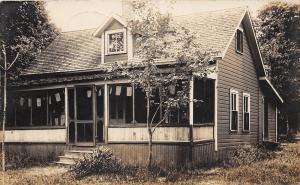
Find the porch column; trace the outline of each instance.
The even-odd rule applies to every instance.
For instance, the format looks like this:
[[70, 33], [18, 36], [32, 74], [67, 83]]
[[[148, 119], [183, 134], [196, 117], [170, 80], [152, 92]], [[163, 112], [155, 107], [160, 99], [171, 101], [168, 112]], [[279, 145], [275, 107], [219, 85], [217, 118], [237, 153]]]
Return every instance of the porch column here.
[[194, 102], [193, 104], [194, 96], [194, 78], [193, 76], [190, 82], [190, 86], [189, 99], [189, 140], [190, 144], [189, 155], [189, 164], [190, 162], [189, 166], [192, 167], [193, 162], [192, 158], [193, 160], [192, 152], [193, 154], [193, 106]]
[[104, 136], [105, 140], [104, 138], [106, 145], [108, 142], [108, 131], [109, 115], [109, 107], [108, 103], [109, 97], [108, 86], [106, 83], [104, 86], [104, 134], [105, 138]]
[[68, 128], [69, 122], [69, 110], [68, 95], [68, 89], [69, 88], [65, 87], [64, 92], [65, 92], [64, 97], [65, 102], [64, 100], [65, 108], [65, 121], [66, 133], [67, 131], [66, 136], [66, 143], [69, 143], [69, 126]]

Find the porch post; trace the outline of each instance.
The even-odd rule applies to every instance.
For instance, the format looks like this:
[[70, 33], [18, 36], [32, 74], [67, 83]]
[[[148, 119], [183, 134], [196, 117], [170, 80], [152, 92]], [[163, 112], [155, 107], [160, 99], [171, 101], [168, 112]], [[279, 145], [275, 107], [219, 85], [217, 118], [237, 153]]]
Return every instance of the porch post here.
[[105, 144], [109, 143], [108, 142], [108, 130], [109, 114], [109, 108], [108, 101], [109, 99], [108, 86], [106, 83], [104, 86], [104, 128]]
[[68, 89], [69, 88], [65, 87], [65, 96], [64, 94], [65, 98], [65, 102], [64, 100], [65, 106], [65, 121], [66, 133], [67, 131], [66, 136], [66, 143], [69, 143], [69, 126], [68, 128], [69, 122], [69, 110], [68, 95]]
[[190, 144], [189, 151], [189, 164], [190, 162], [189, 166], [192, 167], [193, 161], [193, 155], [192, 157], [193, 149], [193, 106], [194, 102], [193, 104], [194, 96], [194, 78], [193, 76], [190, 82], [190, 86], [189, 99], [189, 140]]

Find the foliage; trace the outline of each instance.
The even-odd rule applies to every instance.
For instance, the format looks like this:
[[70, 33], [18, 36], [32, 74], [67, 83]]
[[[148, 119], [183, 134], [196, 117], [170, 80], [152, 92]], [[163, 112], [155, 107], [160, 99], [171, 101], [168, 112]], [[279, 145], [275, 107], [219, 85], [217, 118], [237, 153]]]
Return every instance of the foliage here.
[[94, 150], [92, 154], [85, 154], [82, 159], [79, 159], [71, 168], [71, 170], [74, 174], [75, 178], [79, 179], [93, 174], [101, 175], [106, 174], [116, 174], [125, 173], [125, 167], [121, 162], [121, 161], [114, 156], [111, 150], [102, 146]]
[[18, 51], [20, 54], [18, 60], [13, 70], [13, 74], [18, 74], [18, 72], [32, 62], [37, 55], [39, 53], [46, 47], [50, 44], [53, 39], [57, 36], [58, 32], [55, 26], [51, 23], [46, 11], [45, 6], [45, 2], [39, 1], [2, 1], [0, 4], [0, 39], [5, 43], [7, 52], [7, 61], [12, 61]]
[[[136, 45], [134, 59], [122, 64], [118, 63], [113, 67], [113, 71], [131, 79], [136, 88], [141, 88], [145, 93], [147, 108], [147, 127], [149, 138], [149, 153], [148, 166], [152, 165], [152, 136], [158, 126], [164, 122], [172, 110], [177, 110], [181, 107], [186, 108], [189, 102], [189, 98], [190, 82], [194, 75], [203, 78], [211, 71], [207, 68], [213, 52], [208, 48], [204, 48], [197, 40], [198, 35], [174, 22], [171, 14], [162, 14], [152, 1], [133, 1], [133, 14], [131, 18], [128, 22], [128, 26], [136, 38]], [[170, 61], [173, 63], [166, 68], [159, 67], [159, 62]], [[164, 112], [159, 121], [155, 120], [157, 116], [158, 112]], [[155, 97], [159, 97], [159, 102], [155, 102]], [[171, 89], [176, 89], [174, 93]]]
[[274, 152], [266, 149], [263, 147], [259, 147], [248, 145], [239, 145], [239, 146], [235, 148], [233, 152], [233, 156], [231, 157], [227, 163], [228, 166], [234, 166], [249, 165], [255, 162], [261, 161], [266, 159], [270, 159], [274, 157]]
[[266, 64], [270, 65], [271, 69], [270, 71], [271, 81], [284, 99], [287, 105], [294, 101], [300, 102], [300, 63], [299, 59], [300, 55], [299, 51], [300, 43], [299, 31], [300, 27], [300, 5], [281, 1], [274, 1], [259, 11], [258, 20], [258, 40], [260, 44], [262, 55]]
[[292, 144], [284, 149], [280, 155], [272, 159], [268, 159], [261, 161], [254, 162], [246, 165], [242, 165], [238, 167], [230, 168], [226, 168], [226, 170], [222, 170], [220, 174], [223, 178], [231, 182], [238, 182], [238, 184], [243, 184], [247, 183], [254, 184], [295, 184], [300, 181], [300, 159], [299, 161], [300, 153], [300, 147], [299, 143], [297, 144]]
[[[45, 157], [41, 156], [33, 156], [28, 153], [29, 152], [24, 151], [22, 152], [10, 152], [6, 154], [6, 160], [8, 164], [7, 164], [10, 169], [17, 169], [26, 168], [34, 166], [39, 166], [49, 164], [47, 163], [52, 162], [56, 160], [54, 153], [50, 153], [46, 156]], [[0, 164], [1, 165], [3, 164]]]
[[[183, 184], [218, 184], [222, 185], [235, 184], [264, 184], [268, 185], [279, 184], [295, 184], [300, 181], [300, 143], [293, 144], [288, 144], [288, 146], [284, 146], [281, 154], [276, 154], [275, 158], [254, 162], [248, 165], [243, 165], [236, 167], [218, 168], [194, 170], [186, 170], [170, 172], [170, 174], [165, 173], [165, 174], [160, 173], [156, 179], [146, 179], [143, 172], [136, 173], [136, 176], [142, 178], [117, 178], [117, 174], [107, 175], [93, 175], [80, 180], [74, 179], [73, 176], [68, 173], [62, 173], [60, 169], [55, 173], [51, 167], [44, 167], [36, 173], [30, 173], [31, 169], [26, 169], [10, 170], [5, 173], [6, 184], [22, 184], [26, 185], [37, 184], [51, 185], [54, 184], [67, 185], [71, 184], [84, 185], [88, 184], [92, 185], [103, 184], [163, 184], [171, 184], [167, 181], [172, 181], [172, 184], [178, 185]], [[0, 182], [2, 179], [2, 174], [0, 177]], [[50, 169], [52, 173], [49, 173]]]

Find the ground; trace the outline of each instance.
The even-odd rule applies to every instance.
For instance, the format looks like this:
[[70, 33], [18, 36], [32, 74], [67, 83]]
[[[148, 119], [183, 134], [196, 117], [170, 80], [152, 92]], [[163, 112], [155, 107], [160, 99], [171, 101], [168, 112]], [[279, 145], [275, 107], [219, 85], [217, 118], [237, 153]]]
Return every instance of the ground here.
[[5, 178], [5, 184], [20, 184], [24, 185], [39, 184], [48, 185], [56, 184], [65, 185], [70, 184], [79, 185], [88, 184], [93, 185], [102, 184], [106, 185], [115, 184], [123, 185], [121, 184], [178, 184], [176, 185], [185, 184], [214, 185], [215, 184], [223, 185], [232, 184], [241, 184], [245, 185], [250, 184], [300, 184], [300, 143], [295, 143], [293, 144], [288, 144], [282, 148], [284, 149], [277, 153], [275, 158], [265, 160], [253, 163], [249, 165], [242, 165], [238, 167], [216, 167], [208, 170], [206, 169], [191, 171], [184, 174], [181, 173], [174, 176], [173, 181], [167, 181], [166, 178], [161, 178], [151, 181], [125, 180], [119, 179], [115, 176], [92, 176], [79, 180], [75, 180], [68, 171], [68, 168], [52, 164], [47, 166], [39, 167], [34, 167], [23, 169], [13, 170], [9, 170], [0, 177], [0, 183]]

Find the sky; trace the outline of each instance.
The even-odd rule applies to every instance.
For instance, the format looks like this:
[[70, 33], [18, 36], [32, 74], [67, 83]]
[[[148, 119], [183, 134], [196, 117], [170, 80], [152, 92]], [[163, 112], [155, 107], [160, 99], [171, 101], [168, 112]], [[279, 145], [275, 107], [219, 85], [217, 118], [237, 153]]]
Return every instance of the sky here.
[[[92, 28], [95, 28], [101, 25], [107, 15], [114, 13], [122, 15], [122, 0], [49, 0], [46, 5], [46, 9], [47, 9], [51, 19], [56, 25], [59, 28], [63, 31], [68, 31]], [[173, 6], [172, 11], [173, 15], [179, 15], [203, 11], [207, 11], [230, 8], [234, 7], [247, 6], [251, 13], [251, 15], [255, 17], [258, 9], [271, 2], [270, 0], [177, 0]], [[167, 10], [171, 10], [167, 6], [166, 0], [155, 0], [157, 4], [162, 11]], [[296, 1], [294, 0], [285, 0], [288, 1]]]

